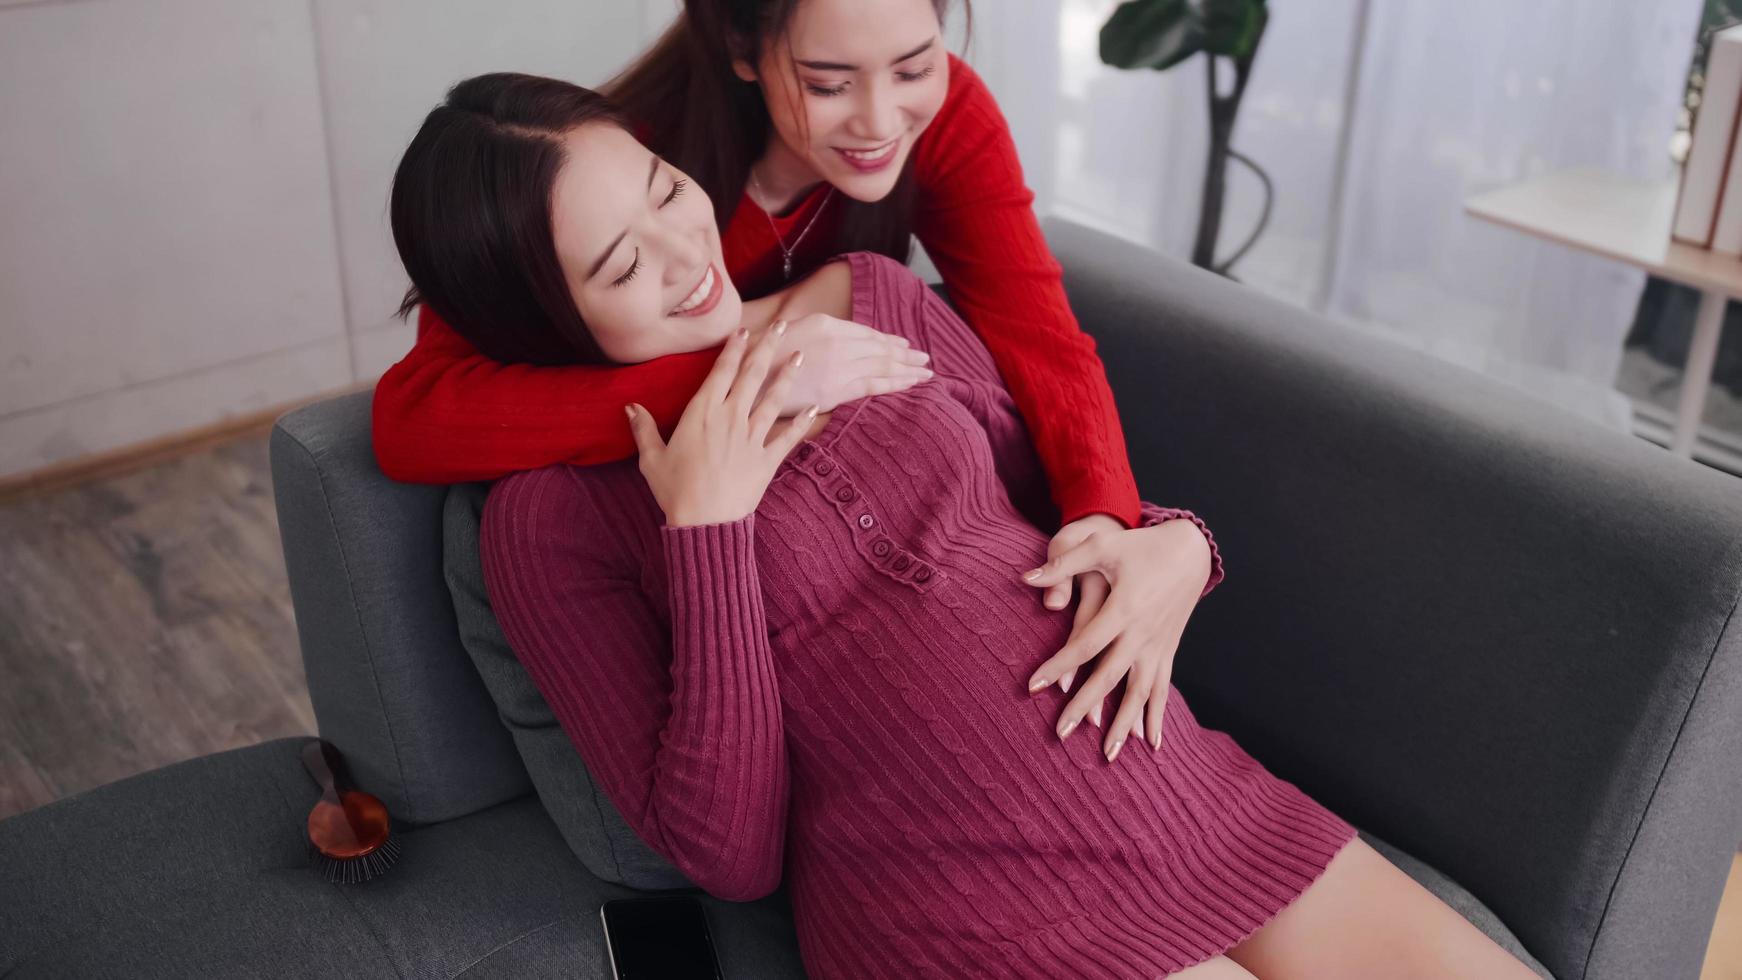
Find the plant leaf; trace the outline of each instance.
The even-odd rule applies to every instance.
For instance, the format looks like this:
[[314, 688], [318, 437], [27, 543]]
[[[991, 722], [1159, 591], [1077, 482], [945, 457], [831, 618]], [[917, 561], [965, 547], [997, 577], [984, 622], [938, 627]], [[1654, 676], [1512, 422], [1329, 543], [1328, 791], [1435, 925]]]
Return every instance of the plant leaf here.
[[1203, 47], [1209, 52], [1238, 59], [1252, 56], [1268, 17], [1268, 12], [1264, 0], [1201, 0], [1201, 14], [1204, 37]]
[[1128, 0], [1116, 9], [1101, 29], [1099, 36], [1099, 54], [1103, 63], [1124, 69], [1146, 68], [1165, 70], [1199, 52], [1204, 46], [1205, 36], [1199, 15], [1186, 0]]

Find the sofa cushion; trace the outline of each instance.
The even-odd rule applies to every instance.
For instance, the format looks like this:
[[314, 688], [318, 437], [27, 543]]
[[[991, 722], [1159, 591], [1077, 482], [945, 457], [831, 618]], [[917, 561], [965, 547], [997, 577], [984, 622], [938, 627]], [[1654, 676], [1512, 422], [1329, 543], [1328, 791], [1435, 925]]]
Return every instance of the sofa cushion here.
[[573, 744], [531, 678], [510, 649], [489, 606], [484, 584], [479, 547], [480, 520], [488, 483], [457, 484], [450, 488], [444, 514], [443, 566], [462, 643], [494, 701], [503, 724], [508, 728], [541, 802], [575, 854], [596, 878], [641, 889], [694, 887], [685, 876], [637, 837], [608, 797], [595, 784]]
[[439, 822], [526, 795], [532, 788], [514, 747], [458, 638], [440, 565], [440, 522], [448, 488], [393, 482], [380, 472], [373, 452], [370, 391], [331, 399], [287, 413], [277, 422], [270, 439], [274, 497], [310, 699], [322, 736], [340, 748], [357, 783], [382, 800], [396, 821], [416, 824]]
[[[89, 980], [209, 977], [513, 977], [517, 980], [608, 978], [600, 910], [604, 900], [635, 896], [635, 891], [593, 878], [576, 860], [536, 799], [529, 795], [451, 821], [396, 829], [403, 849], [394, 867], [377, 879], [349, 886], [330, 885], [315, 869], [307, 853], [306, 818], [320, 791], [298, 758], [304, 738], [285, 738], [195, 759], [115, 782], [0, 822], [0, 976]], [[803, 980], [788, 898], [784, 890], [752, 903], [725, 902], [699, 893], [725, 976], [734, 980]]]

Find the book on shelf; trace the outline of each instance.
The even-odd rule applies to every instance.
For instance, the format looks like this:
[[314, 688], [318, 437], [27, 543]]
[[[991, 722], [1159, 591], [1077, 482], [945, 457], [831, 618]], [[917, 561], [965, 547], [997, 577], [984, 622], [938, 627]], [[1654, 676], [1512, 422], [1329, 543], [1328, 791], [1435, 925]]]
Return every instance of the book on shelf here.
[[1738, 174], [1736, 193], [1727, 193], [1734, 158], [1739, 154], [1738, 112], [1742, 112], [1742, 24], [1715, 32], [1710, 45], [1700, 103], [1694, 122], [1692, 144], [1684, 165], [1673, 225], [1673, 238], [1702, 247], [1725, 246], [1723, 250], [1742, 255], [1742, 174]]

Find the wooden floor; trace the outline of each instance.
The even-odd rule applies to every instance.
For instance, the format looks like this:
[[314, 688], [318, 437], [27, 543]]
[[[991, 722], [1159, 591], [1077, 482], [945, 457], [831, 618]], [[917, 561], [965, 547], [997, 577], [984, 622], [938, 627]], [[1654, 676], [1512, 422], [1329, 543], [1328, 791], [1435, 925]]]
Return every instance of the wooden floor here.
[[0, 818], [133, 774], [208, 753], [316, 730], [298, 652], [271, 491], [265, 439], [255, 436], [119, 477], [0, 502]]
[[[316, 730], [300, 662], [272, 500], [265, 438], [251, 437], [123, 476], [0, 503], [0, 818], [136, 773], [216, 751]], [[1742, 861], [1739, 856], [1732, 868], [1701, 980], [1742, 980]]]

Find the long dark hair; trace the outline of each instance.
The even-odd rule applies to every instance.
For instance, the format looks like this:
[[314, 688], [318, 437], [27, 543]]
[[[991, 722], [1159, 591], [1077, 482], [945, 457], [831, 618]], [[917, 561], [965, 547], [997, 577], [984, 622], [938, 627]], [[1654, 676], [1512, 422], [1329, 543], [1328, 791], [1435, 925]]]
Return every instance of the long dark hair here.
[[[623, 109], [643, 142], [697, 182], [714, 202], [717, 226], [727, 228], [748, 180], [751, 165], [760, 157], [775, 131], [759, 86], [741, 79], [732, 71], [735, 57], [757, 65], [766, 44], [780, 40], [801, 0], [685, 0], [683, 12], [647, 52], [599, 89]], [[915, 154], [910, 152], [893, 191], [881, 200], [869, 204], [842, 196], [843, 213], [832, 251], [875, 251], [905, 263], [909, 260], [916, 190], [913, 172]], [[931, 0], [941, 25], [947, 16], [950, 0]], [[963, 1], [971, 34], [972, 13], [968, 0]]]
[[398, 312], [402, 318], [424, 302], [481, 352], [498, 361], [540, 364], [609, 363], [581, 318], [557, 256], [550, 218], [551, 189], [564, 161], [563, 135], [584, 124], [602, 121], [624, 126], [624, 116], [612, 102], [600, 94], [563, 81], [514, 73], [495, 73], [467, 79], [450, 89], [444, 102], [429, 113], [397, 167], [390, 198], [390, 223], [400, 256], [412, 283]]

